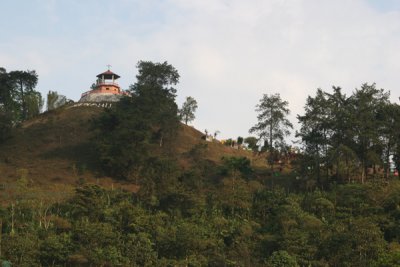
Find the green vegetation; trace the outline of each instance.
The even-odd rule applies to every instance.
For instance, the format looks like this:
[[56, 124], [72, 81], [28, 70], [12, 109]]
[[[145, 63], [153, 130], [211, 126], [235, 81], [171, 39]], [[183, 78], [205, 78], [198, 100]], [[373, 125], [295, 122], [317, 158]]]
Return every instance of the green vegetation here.
[[55, 91], [49, 91], [47, 95], [47, 109], [48, 111], [56, 109], [66, 104], [67, 102], [67, 98], [64, 96], [59, 94]]
[[96, 132], [94, 141], [100, 156], [101, 161], [105, 171], [112, 176], [124, 179], [137, 180], [137, 177], [141, 175], [143, 167], [152, 157], [148, 152], [155, 143], [161, 147], [169, 138], [175, 134], [179, 126], [178, 109], [175, 100], [175, 89], [171, 86], [178, 83], [179, 79], [179, 75], [175, 68], [165, 62], [161, 64], [141, 61], [137, 65], [139, 73], [137, 76], [137, 82], [130, 87], [132, 93], [131, 97], [125, 97], [112, 108], [108, 110], [93, 122], [93, 127]]
[[[399, 106], [390, 102], [388, 93], [366, 84], [347, 98], [337, 86], [329, 93], [319, 89], [314, 97], [308, 97], [304, 115], [298, 116], [301, 128], [297, 134], [303, 144], [303, 154], [292, 154], [283, 141], [292, 125], [285, 119], [289, 112], [286, 101], [281, 100], [279, 95], [265, 95], [257, 107], [259, 123], [251, 130], [259, 134], [259, 138], [253, 137], [231, 139], [230, 144], [246, 145], [254, 152], [242, 151], [214, 142], [201, 140], [202, 134], [180, 123], [175, 97], [179, 74], [171, 64], [140, 61], [138, 65], [137, 81], [130, 87], [132, 96], [124, 98], [112, 108], [99, 113], [100, 108], [59, 108], [35, 120], [26, 121], [20, 134], [2, 144], [0, 152], [0, 172], [11, 164], [15, 169], [15, 181], [0, 186], [0, 194], [8, 194], [0, 209], [0, 259], [11, 262], [14, 266], [307, 266], [400, 266], [400, 180], [389, 170], [390, 157], [400, 166]], [[45, 191], [31, 179], [32, 167], [17, 160], [27, 155], [35, 155], [30, 162], [46, 164], [60, 155], [75, 159], [67, 168], [74, 183], [67, 191]], [[1, 133], [11, 135], [7, 131], [36, 112], [40, 104], [27, 96], [23, 102], [11, 97], [12, 75], [1, 69], [1, 118], [11, 118], [1, 120]], [[34, 72], [26, 72], [31, 74], [22, 87], [25, 96], [30, 94], [28, 88], [34, 88]], [[92, 173], [100, 177], [105, 174], [112, 178], [110, 186], [99, 186]], [[49, 92], [48, 107], [56, 106], [57, 93]], [[279, 164], [279, 171], [272, 172], [266, 164]], [[18, 159], [11, 157], [9, 151], [18, 149]], [[264, 141], [265, 152], [259, 152], [259, 141]], [[40, 154], [36, 151], [40, 143], [45, 150]], [[86, 132], [88, 118], [91, 118], [90, 132]], [[255, 160], [261, 158], [265, 165], [256, 165]], [[14, 92], [21, 92], [19, 83]], [[113, 186], [124, 183], [125, 188]], [[86, 128], [78, 128], [81, 122]]]
[[327, 93], [318, 88], [315, 97], [308, 96], [305, 108], [305, 114], [298, 117], [301, 127], [297, 135], [303, 141], [305, 152], [301, 162], [301, 171], [303, 175], [316, 180], [319, 186], [327, 186], [334, 181], [340, 183], [358, 180], [364, 183], [367, 179], [368, 171], [379, 176], [379, 168], [383, 170], [386, 179], [389, 175], [390, 156], [393, 156], [397, 169], [399, 165], [400, 141], [400, 109], [398, 105], [389, 101], [389, 93], [381, 89], [377, 89], [375, 85], [363, 84], [361, 88], [356, 90], [349, 98], [343, 94], [340, 87], [333, 87], [333, 93]]
[[197, 102], [194, 98], [189, 96], [190, 97], [186, 97], [186, 101], [182, 104], [182, 108], [179, 111], [179, 115], [181, 120], [187, 125], [187, 124], [195, 119], [195, 115], [194, 114], [196, 111], [198, 107]]
[[151, 171], [154, 176], [134, 194], [118, 190], [107, 190], [95, 185], [85, 184], [77, 188], [74, 196], [69, 200], [46, 205], [22, 198], [0, 211], [3, 220], [2, 237], [2, 258], [9, 260], [17, 266], [61, 266], [67, 265], [120, 266], [364, 266], [395, 266], [400, 263], [400, 234], [398, 212], [400, 196], [400, 182], [391, 180], [390, 184], [374, 183], [340, 185], [329, 191], [320, 191], [291, 193], [278, 187], [269, 189], [250, 172], [243, 168], [243, 160], [229, 158], [221, 171], [203, 162], [186, 171], [179, 171], [169, 162], [158, 162]]
[[294, 127], [287, 118], [290, 112], [288, 108], [288, 102], [281, 99], [279, 94], [269, 95], [265, 93], [260, 102], [256, 107], [256, 111], [259, 113], [257, 117], [258, 123], [249, 130], [250, 133], [257, 133], [259, 137], [259, 140], [263, 140], [268, 146], [269, 156], [268, 160], [272, 171], [274, 166], [276, 150], [284, 150], [285, 145], [284, 138], [291, 133], [289, 130]]
[[248, 137], [244, 139], [244, 143], [247, 144], [248, 148], [255, 152], [259, 151], [258, 150], [258, 146], [257, 144], [259, 140], [255, 137], [249, 136], [251, 137]]
[[15, 71], [7, 72], [6, 69], [0, 67], [0, 142], [9, 137], [12, 127], [20, 123], [21, 122], [36, 116], [40, 113], [43, 105], [43, 101], [40, 93], [34, 90], [38, 81], [38, 76], [35, 71]]

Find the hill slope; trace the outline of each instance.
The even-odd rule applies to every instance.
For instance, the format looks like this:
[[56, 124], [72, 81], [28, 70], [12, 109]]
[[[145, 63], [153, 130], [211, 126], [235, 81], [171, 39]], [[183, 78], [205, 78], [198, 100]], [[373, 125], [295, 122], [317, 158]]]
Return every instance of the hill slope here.
[[[88, 181], [95, 181], [104, 185], [117, 182], [108, 177], [103, 177], [100, 173], [95, 149], [90, 141], [92, 134], [90, 130], [90, 121], [103, 111], [100, 107], [68, 107], [45, 113], [25, 123], [15, 130], [13, 137], [0, 147], [0, 178], [3, 183], [13, 182], [20, 178], [25, 178], [34, 185], [46, 186], [57, 184], [74, 185], [82, 176]], [[174, 143], [174, 149], [179, 153], [181, 158], [197, 144], [202, 143], [207, 145], [204, 157], [218, 163], [223, 156], [243, 156], [252, 157], [250, 152], [227, 147], [217, 142], [207, 142], [201, 139], [202, 133], [191, 127], [182, 125]]]

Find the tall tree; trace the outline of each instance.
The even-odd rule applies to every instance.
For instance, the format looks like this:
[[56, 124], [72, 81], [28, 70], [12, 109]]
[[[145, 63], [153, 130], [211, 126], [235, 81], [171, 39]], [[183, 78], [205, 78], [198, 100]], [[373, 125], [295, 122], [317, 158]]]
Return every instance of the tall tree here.
[[6, 71], [6, 69], [0, 67], [0, 105], [4, 111], [4, 109], [8, 109], [12, 102], [12, 87], [10, 82], [9, 75]]
[[0, 68], [0, 142], [6, 139], [9, 134], [13, 124], [13, 115], [15, 112], [16, 107], [13, 98], [11, 82], [8, 74], [4, 68]]
[[26, 115], [26, 119], [29, 119], [34, 117], [40, 114], [42, 110], [44, 102], [44, 101], [40, 93], [41, 92], [33, 91], [25, 94]]
[[137, 82], [129, 87], [132, 93], [132, 99], [144, 118], [157, 129], [155, 137], [156, 136], [159, 141], [160, 146], [162, 146], [164, 138], [172, 136], [175, 132], [178, 126], [179, 121], [178, 116], [178, 108], [175, 102], [176, 90], [173, 86], [179, 82], [179, 73], [174, 67], [166, 62], [160, 63], [155, 63], [147, 61], [139, 61], [137, 65], [138, 71]]
[[344, 94], [342, 92], [340, 87], [332, 86], [333, 92], [332, 94], [325, 92], [324, 93], [327, 99], [324, 109], [326, 110], [328, 115], [326, 119], [329, 133], [327, 144], [329, 150], [329, 155], [327, 155], [327, 163], [331, 168], [335, 169], [336, 174], [335, 175], [337, 180], [345, 179], [349, 182], [351, 172], [357, 160], [355, 153], [352, 146], [353, 135], [351, 123], [350, 105], [351, 105], [349, 98]]
[[353, 134], [353, 149], [356, 153], [361, 163], [361, 181], [364, 182], [366, 178], [368, 166], [379, 163], [378, 161], [382, 153], [381, 142], [379, 134], [379, 129], [381, 129], [383, 121], [378, 120], [379, 109], [380, 110], [389, 103], [389, 94], [382, 89], [377, 89], [375, 84], [370, 85], [366, 84], [362, 84], [361, 89], [357, 89], [349, 99], [350, 103], [351, 127]]
[[[260, 139], [269, 140], [269, 150], [271, 156], [275, 147], [283, 145], [285, 136], [289, 135], [290, 133], [289, 129], [293, 128], [292, 124], [287, 118], [290, 112], [288, 108], [288, 102], [281, 99], [280, 94], [274, 94], [272, 95], [264, 94], [263, 98], [261, 99], [259, 103], [256, 107], [256, 111], [259, 113], [257, 117], [258, 123], [249, 130], [250, 133], [257, 133]], [[273, 163], [272, 161], [272, 157], [270, 157], [270, 163]], [[271, 164], [271, 169], [274, 166]]]
[[301, 116], [299, 114], [297, 117], [301, 126], [300, 131], [296, 133], [296, 137], [301, 137], [307, 156], [303, 158], [310, 162], [303, 162], [304, 165], [308, 165], [309, 172], [316, 178], [318, 184], [321, 184], [321, 165], [326, 165], [327, 156], [328, 152], [329, 138], [331, 134], [330, 127], [330, 115], [328, 101], [326, 94], [320, 89], [318, 89], [314, 98], [310, 96], [306, 99], [305, 114]]
[[383, 149], [382, 158], [385, 178], [388, 178], [391, 156], [398, 157], [397, 152], [400, 146], [400, 126], [398, 122], [400, 121], [400, 105], [393, 103], [388, 103], [380, 108], [377, 115], [377, 120], [381, 122], [379, 131], [380, 141], [382, 145], [382, 151]]
[[178, 83], [179, 77], [177, 70], [166, 62], [162, 63], [157, 63], [140, 61], [137, 66], [139, 73], [137, 76], [137, 82], [130, 87], [131, 91], [131, 97], [126, 97], [116, 104], [114, 108], [105, 112], [99, 119], [94, 122], [94, 127], [98, 134], [96, 134], [96, 142], [103, 165], [108, 173], [114, 176], [122, 178], [136, 179], [146, 161], [149, 148], [156, 142], [162, 147], [165, 138], [167, 139], [173, 135], [177, 129], [179, 122], [177, 114], [177, 106], [175, 102], [175, 90], [172, 86]]
[[197, 102], [195, 99], [189, 96], [190, 97], [186, 97], [186, 101], [183, 103], [182, 107], [179, 111], [180, 117], [185, 123], [187, 126], [187, 124], [195, 119], [195, 113], [198, 107]]
[[37, 83], [37, 75], [35, 71], [12, 71], [8, 73], [5, 68], [0, 68], [0, 139], [3, 140], [8, 136], [12, 127], [18, 123], [34, 116], [41, 112], [42, 101], [40, 93], [34, 90]]
[[26, 120], [29, 116], [29, 106], [28, 102], [32, 101], [32, 94], [36, 93], [35, 88], [38, 81], [38, 76], [35, 71], [31, 71], [27, 70], [28, 71], [12, 71], [9, 73], [13, 86], [15, 95], [15, 99], [21, 108], [21, 120]]

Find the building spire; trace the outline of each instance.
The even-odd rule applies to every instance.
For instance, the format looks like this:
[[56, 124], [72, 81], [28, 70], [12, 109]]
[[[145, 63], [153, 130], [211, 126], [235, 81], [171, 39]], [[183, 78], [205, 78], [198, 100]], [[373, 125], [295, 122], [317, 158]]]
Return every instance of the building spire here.
[[109, 68], [107, 69], [110, 70], [111, 66], [109, 63], [108, 65], [105, 65]]

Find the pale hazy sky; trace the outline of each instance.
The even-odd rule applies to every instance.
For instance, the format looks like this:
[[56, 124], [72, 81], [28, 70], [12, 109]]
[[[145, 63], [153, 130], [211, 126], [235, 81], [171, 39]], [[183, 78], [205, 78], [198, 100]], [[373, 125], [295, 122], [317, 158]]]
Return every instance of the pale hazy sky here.
[[400, 95], [400, 1], [394, 0], [201, 0], [107, 0], [16, 0], [10, 1], [2, 0], [0, 4], [0, 65], [9, 71], [24, 69], [36, 70], [39, 75], [38, 89], [44, 97], [49, 90], [55, 90], [77, 102], [82, 92], [87, 91], [98, 73], [107, 69], [106, 65], [111, 63], [113, 71], [120, 75], [120, 84], [124, 89], [135, 81], [136, 70], [135, 65], [140, 60], [167, 61], [178, 69], [181, 76], [177, 100], [180, 106], [186, 96], [192, 96], [198, 101], [199, 107], [193, 124], [198, 130], [221, 131], [221, 138], [248, 136], [248, 130], [256, 121], [255, 106], [264, 93], [280, 93], [282, 98], [289, 101], [292, 122], [296, 123], [296, 114], [302, 114], [306, 96], [314, 94], [317, 88], [330, 89], [332, 85], [341, 86], [348, 95], [364, 82], [376, 82], [378, 87], [390, 90], [394, 102]]

